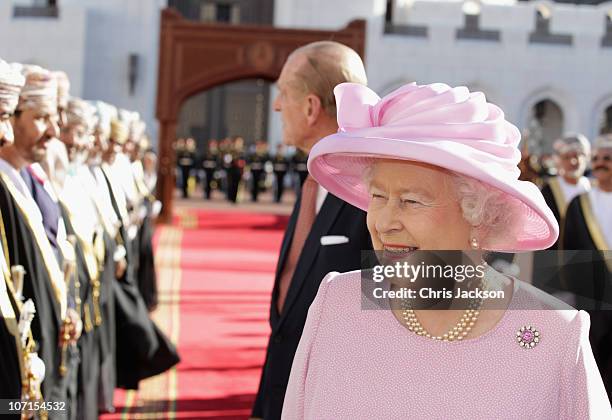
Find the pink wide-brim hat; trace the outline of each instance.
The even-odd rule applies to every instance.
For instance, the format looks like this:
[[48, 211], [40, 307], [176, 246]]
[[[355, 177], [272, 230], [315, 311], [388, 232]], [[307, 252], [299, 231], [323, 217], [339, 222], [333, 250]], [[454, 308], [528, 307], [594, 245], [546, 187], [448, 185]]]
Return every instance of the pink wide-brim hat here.
[[328, 136], [316, 143], [309, 154], [308, 169], [317, 182], [331, 193], [359, 208], [367, 211], [369, 200], [368, 187], [364, 178], [364, 170], [379, 158], [423, 162], [474, 178], [500, 190], [517, 200], [521, 224], [489, 250], [506, 252], [545, 249], [554, 244], [558, 237], [559, 228], [555, 217], [535, 184], [519, 180], [520, 171], [518, 166], [521, 156], [518, 146], [520, 139], [520, 131], [505, 119], [503, 111], [495, 105], [488, 103], [482, 92], [471, 92], [465, 87], [452, 87], [439, 83], [424, 85], [408, 84], [382, 98], [364, 85], [343, 82], [334, 89], [337, 107], [338, 133]]

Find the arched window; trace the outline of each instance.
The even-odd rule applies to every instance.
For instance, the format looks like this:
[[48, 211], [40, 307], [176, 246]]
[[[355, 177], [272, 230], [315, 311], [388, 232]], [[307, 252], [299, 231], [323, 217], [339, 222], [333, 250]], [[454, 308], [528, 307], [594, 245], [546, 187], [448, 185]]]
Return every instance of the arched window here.
[[564, 117], [562, 109], [557, 103], [550, 99], [543, 99], [536, 103], [531, 110], [531, 114], [527, 129], [530, 152], [537, 154], [548, 153], [552, 153], [552, 145], [555, 140], [562, 136], [564, 129]]
[[605, 110], [601, 118], [599, 127], [598, 134], [607, 134], [612, 133], [612, 104], [605, 109]]
[[267, 139], [270, 83], [262, 79], [248, 79], [224, 84], [195, 95], [186, 100], [181, 108], [177, 130], [177, 137], [194, 137], [201, 148], [209, 138], [218, 139], [237, 136], [243, 137], [248, 145], [257, 140]]

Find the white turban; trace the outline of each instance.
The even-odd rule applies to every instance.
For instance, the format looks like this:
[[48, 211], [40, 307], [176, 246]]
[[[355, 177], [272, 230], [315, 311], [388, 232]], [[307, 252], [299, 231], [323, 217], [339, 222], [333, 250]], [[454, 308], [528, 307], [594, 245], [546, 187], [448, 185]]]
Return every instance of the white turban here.
[[596, 142], [594, 148], [596, 151], [602, 149], [612, 149], [612, 134], [607, 134], [599, 137]]
[[20, 73], [17, 68], [0, 59], [0, 113], [4, 113], [13, 114], [17, 106], [19, 98], [19, 94], [25, 83], [25, 78]]
[[97, 119], [95, 115], [95, 108], [85, 101], [79, 98], [74, 97], [69, 99], [67, 103], [66, 114], [67, 124], [70, 125], [79, 124], [84, 126], [89, 134], [93, 132]]
[[104, 132], [109, 132], [110, 130], [111, 121], [117, 118], [117, 111], [115, 107], [105, 102], [101, 101], [93, 101], [89, 103], [95, 107], [95, 114], [97, 118], [97, 128], [104, 130]]
[[[0, 59], [0, 114], [5, 114], [12, 115], [14, 112], [18, 103], [20, 91], [26, 80], [15, 67], [10, 65], [4, 61]], [[9, 120], [0, 119], [0, 141], [14, 142], [14, 135], [12, 126]]]
[[144, 121], [140, 120], [136, 120], [131, 124], [130, 129], [130, 139], [138, 144], [145, 134], [146, 128], [146, 124]]
[[22, 73], [25, 78], [25, 84], [20, 93], [19, 102], [17, 108], [18, 110], [33, 109], [41, 109], [50, 113], [57, 112], [57, 103], [58, 87], [56, 78], [49, 71], [38, 66], [30, 65], [24, 65], [22, 68]]
[[591, 151], [591, 147], [589, 141], [584, 135], [580, 134], [569, 134], [559, 139], [554, 142], [553, 147], [554, 151], [559, 155], [567, 153], [571, 151], [576, 151], [585, 155], [589, 156]]
[[144, 134], [146, 127], [145, 123], [140, 120], [140, 116], [139, 112], [122, 109], [119, 112], [119, 118], [124, 125], [127, 129], [127, 135], [128, 139], [135, 142], [139, 142], [140, 139]]
[[58, 90], [57, 96], [58, 98], [58, 107], [65, 109], [68, 105], [70, 86], [70, 82], [68, 77], [66, 73], [62, 71], [55, 71], [51, 73], [57, 82]]
[[110, 138], [119, 144], [123, 145], [127, 140], [129, 133], [128, 127], [118, 118], [114, 118], [111, 122], [111, 131]]

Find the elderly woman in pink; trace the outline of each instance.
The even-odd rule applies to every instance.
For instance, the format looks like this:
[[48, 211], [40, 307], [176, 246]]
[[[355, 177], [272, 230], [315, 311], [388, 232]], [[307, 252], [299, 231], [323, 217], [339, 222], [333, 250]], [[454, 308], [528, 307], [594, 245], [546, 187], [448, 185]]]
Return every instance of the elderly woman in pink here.
[[[553, 298], [531, 286], [487, 267], [484, 276], [489, 288], [503, 292], [494, 304], [485, 298], [469, 309], [427, 310], [414, 309], [389, 301], [388, 310], [363, 310], [361, 272], [331, 273], [323, 280], [311, 308], [293, 364], [283, 409], [283, 419], [612, 419], [611, 408], [588, 341], [589, 315], [569, 308], [559, 310]], [[515, 252], [546, 249], [558, 238], [558, 224], [535, 184], [519, 181], [519, 130], [505, 119], [502, 110], [487, 101], [481, 92], [472, 93], [465, 87], [452, 88], [444, 84], [406, 85], [381, 99], [365, 86], [344, 83], [335, 88], [340, 131], [318, 142], [310, 153], [308, 168], [314, 178], [331, 193], [368, 212], [367, 221], [374, 249], [390, 254], [408, 254], [416, 250], [469, 250], [473, 252], [500, 251]]]

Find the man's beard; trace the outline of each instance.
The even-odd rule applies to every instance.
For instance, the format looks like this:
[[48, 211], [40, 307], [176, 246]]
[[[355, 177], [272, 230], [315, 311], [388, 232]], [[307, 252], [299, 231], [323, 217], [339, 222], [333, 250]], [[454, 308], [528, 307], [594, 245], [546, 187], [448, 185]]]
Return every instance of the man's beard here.
[[35, 147], [32, 149], [31, 154], [30, 153], [32, 163], [39, 163], [43, 161], [46, 158], [47, 152], [46, 148], [41, 145], [43, 144], [37, 143]]
[[593, 175], [597, 178], [599, 182], [607, 182], [607, 178], [610, 178], [610, 170], [605, 166], [598, 166], [594, 168], [593, 169]]
[[579, 179], [583, 176], [584, 172], [584, 169], [580, 167], [580, 168], [570, 171], [564, 171], [564, 176], [565, 176], [572, 179]]

